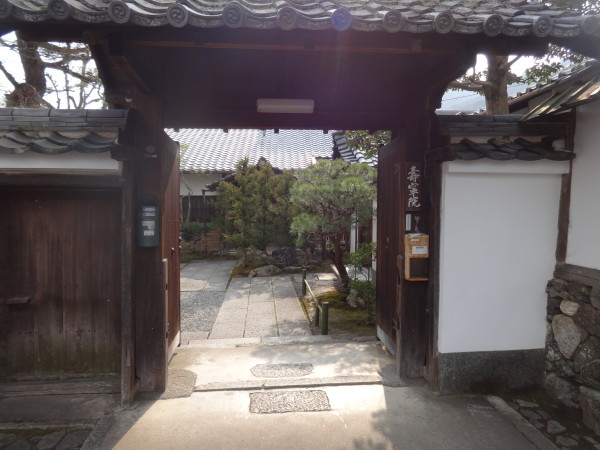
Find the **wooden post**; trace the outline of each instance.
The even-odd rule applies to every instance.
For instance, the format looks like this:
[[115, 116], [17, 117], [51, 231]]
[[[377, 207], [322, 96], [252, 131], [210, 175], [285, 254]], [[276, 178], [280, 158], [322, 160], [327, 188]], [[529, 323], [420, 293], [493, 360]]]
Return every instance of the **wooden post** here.
[[131, 132], [135, 148], [136, 156], [134, 163], [136, 167], [135, 200], [133, 206], [134, 211], [133, 274], [134, 298], [133, 302], [135, 326], [135, 363], [140, 392], [162, 391], [166, 388], [167, 368], [167, 341], [165, 293], [166, 282], [163, 267], [162, 244], [152, 247], [140, 247], [137, 241], [137, 226], [135, 219], [142, 199], [148, 199], [159, 205], [161, 214], [164, 209], [162, 161], [165, 152], [160, 103], [155, 99], [138, 91], [135, 96], [135, 109], [130, 112]]
[[135, 326], [133, 312], [133, 239], [135, 215], [134, 210], [134, 171], [130, 162], [123, 160], [123, 182], [121, 203], [122, 217], [122, 249], [121, 260], [122, 268], [121, 272], [122, 296], [122, 319], [121, 342], [122, 349], [121, 360], [121, 402], [125, 405], [131, 404], [135, 397], [136, 386], [135, 367]]
[[[425, 94], [424, 96], [409, 103], [403, 114], [403, 128], [401, 133], [403, 156], [398, 176], [406, 178], [409, 162], [419, 162], [424, 169], [421, 175], [421, 189], [418, 208], [409, 207], [409, 194], [405, 188], [405, 179], [400, 182], [400, 208], [398, 245], [401, 256], [405, 257], [404, 236], [410, 232], [430, 233], [429, 224], [430, 201], [429, 196], [430, 187], [426, 172], [424, 157], [429, 149], [429, 134], [430, 122], [429, 99]], [[409, 378], [423, 377], [428, 350], [427, 325], [427, 298], [429, 281], [406, 281], [402, 267], [398, 267], [398, 291], [397, 310], [398, 330], [396, 334], [396, 349], [397, 367], [401, 376]], [[407, 212], [411, 214], [410, 230], [407, 229]]]

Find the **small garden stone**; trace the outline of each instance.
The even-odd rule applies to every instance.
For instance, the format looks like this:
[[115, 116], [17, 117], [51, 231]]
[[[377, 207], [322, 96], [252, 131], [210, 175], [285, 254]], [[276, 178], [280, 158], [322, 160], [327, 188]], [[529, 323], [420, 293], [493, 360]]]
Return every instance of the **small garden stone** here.
[[566, 427], [565, 427], [558, 422], [554, 420], [550, 420], [547, 425], [547, 429], [548, 433], [553, 434], [558, 434], [562, 433], [566, 431]]

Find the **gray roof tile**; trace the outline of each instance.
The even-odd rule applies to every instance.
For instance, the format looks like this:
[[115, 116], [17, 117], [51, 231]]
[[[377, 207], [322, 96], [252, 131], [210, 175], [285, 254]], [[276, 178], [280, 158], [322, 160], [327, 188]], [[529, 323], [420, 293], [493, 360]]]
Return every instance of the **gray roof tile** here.
[[125, 129], [127, 117], [127, 110], [71, 110], [11, 108], [0, 108], [0, 154], [5, 153], [17, 154], [29, 151], [47, 154], [58, 154], [73, 151], [84, 153], [99, 153], [109, 151], [120, 146], [117, 142], [119, 130]]
[[304, 168], [309, 166], [315, 158], [330, 157], [332, 153], [332, 132], [324, 133], [320, 130], [280, 130], [277, 134], [272, 130], [232, 129], [227, 132], [219, 129], [181, 129], [180, 131], [166, 130], [168, 136], [182, 144], [180, 169], [184, 171], [230, 172], [234, 170], [235, 164], [246, 156], [251, 164], [256, 164], [261, 157], [265, 158], [273, 167], [283, 170], [291, 170]]
[[376, 154], [371, 158], [367, 158], [361, 150], [350, 148], [345, 137], [344, 132], [340, 131], [333, 134], [334, 144], [334, 157], [340, 157], [350, 164], [363, 163], [367, 164], [372, 167], [377, 167], [378, 163], [378, 157]]
[[[0, 17], [33, 22], [56, 19], [63, 20], [70, 18], [83, 22], [93, 23], [110, 22], [121, 24], [132, 24], [151, 27], [169, 25], [177, 28], [187, 26], [206, 28], [226, 26], [233, 28], [280, 28], [285, 30], [300, 28], [312, 30], [329, 29], [345, 30], [350, 28], [360, 31], [379, 31], [419, 33], [425, 32], [454, 33], [521, 36], [533, 34], [539, 36], [576, 36], [582, 34], [593, 34], [600, 36], [598, 16], [586, 16], [584, 21], [579, 13], [546, 5], [542, 2], [482, 0], [477, 1], [465, 0], [434, 2], [419, 0], [374, 0], [370, 1], [340, 0], [316, 0], [312, 1], [284, 0], [217, 0], [213, 1], [189, 0], [182, 2], [175, 0], [154, 1], [150, 0], [47, 0], [37, 1], [15, 0], [0, 0]], [[448, 11], [453, 15], [443, 16], [439, 14]]]

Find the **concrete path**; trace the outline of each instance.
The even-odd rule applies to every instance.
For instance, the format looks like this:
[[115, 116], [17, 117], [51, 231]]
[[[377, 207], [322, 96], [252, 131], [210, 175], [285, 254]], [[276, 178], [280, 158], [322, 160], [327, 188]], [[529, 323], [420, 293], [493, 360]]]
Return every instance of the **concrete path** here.
[[[394, 360], [376, 342], [360, 343], [324, 342], [320, 340], [299, 345], [258, 345], [212, 349], [201, 347], [179, 348], [171, 364], [171, 370], [190, 374], [189, 390], [180, 389], [179, 394], [168, 399], [141, 400], [133, 407], [117, 412], [109, 430], [97, 444], [102, 449], [265, 449], [420, 449], [527, 450], [556, 448], [532, 426], [515, 413], [500, 399], [477, 396], [457, 396], [435, 397], [423, 383], [404, 384], [393, 375]], [[184, 377], [171, 377], [171, 384]]]
[[181, 271], [181, 311], [182, 345], [187, 345], [199, 340], [211, 339], [259, 338], [293, 336], [310, 336], [311, 332], [306, 316], [297, 297], [289, 274], [270, 277], [240, 278], [229, 279], [235, 261], [203, 260], [187, 264]]

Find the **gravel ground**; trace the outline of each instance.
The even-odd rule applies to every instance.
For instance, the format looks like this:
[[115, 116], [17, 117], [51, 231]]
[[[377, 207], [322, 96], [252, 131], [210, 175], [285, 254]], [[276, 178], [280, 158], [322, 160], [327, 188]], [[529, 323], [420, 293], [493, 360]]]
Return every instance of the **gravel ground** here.
[[205, 291], [199, 291], [181, 292], [181, 328], [182, 332], [210, 332], [214, 324], [225, 297], [225, 292], [219, 291], [203, 290]]

